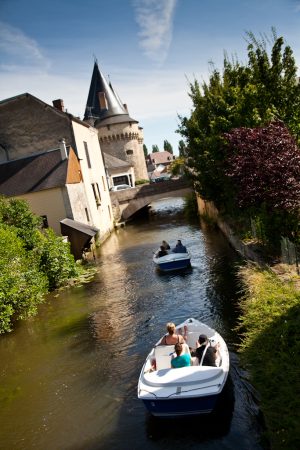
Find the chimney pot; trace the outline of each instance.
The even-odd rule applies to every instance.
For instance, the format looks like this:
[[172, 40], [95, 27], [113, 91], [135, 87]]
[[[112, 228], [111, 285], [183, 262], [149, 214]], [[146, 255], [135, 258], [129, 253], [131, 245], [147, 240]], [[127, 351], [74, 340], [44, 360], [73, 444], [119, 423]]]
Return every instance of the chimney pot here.
[[59, 141], [59, 145], [61, 154], [61, 159], [63, 160], [68, 159], [68, 155], [66, 145], [65, 139], [64, 138]]
[[56, 99], [58, 100], [53, 100], [52, 102], [54, 107], [59, 110], [63, 112], [64, 112], [64, 103], [62, 99]]

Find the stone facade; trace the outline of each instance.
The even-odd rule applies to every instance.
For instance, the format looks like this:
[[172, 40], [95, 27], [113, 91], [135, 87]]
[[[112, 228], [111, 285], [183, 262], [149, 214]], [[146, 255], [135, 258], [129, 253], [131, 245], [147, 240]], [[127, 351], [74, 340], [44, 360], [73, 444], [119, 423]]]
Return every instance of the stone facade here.
[[[112, 208], [103, 157], [99, 143], [97, 130], [70, 114], [49, 105], [29, 94], [22, 94], [17, 97], [0, 102], [0, 164], [6, 162], [28, 157], [30, 155], [41, 153], [42, 154], [58, 148], [60, 141], [64, 140], [65, 146], [73, 148], [82, 174], [82, 180], [80, 184], [69, 184], [62, 190], [63, 194], [60, 198], [56, 190], [49, 192], [43, 191], [44, 203], [41, 194], [36, 194], [29, 195], [31, 202], [35, 207], [35, 214], [50, 214], [53, 219], [50, 224], [58, 233], [59, 225], [54, 222], [65, 218], [65, 217], [99, 229], [98, 237], [102, 242], [114, 228]], [[54, 212], [56, 206], [61, 205], [61, 199], [65, 207], [59, 207], [59, 211]], [[32, 173], [33, 177], [38, 175]]]
[[126, 161], [134, 167], [135, 180], [148, 179], [148, 175], [143, 150], [143, 129], [135, 123], [121, 123], [100, 127], [98, 128], [99, 140], [102, 151], [120, 159]]

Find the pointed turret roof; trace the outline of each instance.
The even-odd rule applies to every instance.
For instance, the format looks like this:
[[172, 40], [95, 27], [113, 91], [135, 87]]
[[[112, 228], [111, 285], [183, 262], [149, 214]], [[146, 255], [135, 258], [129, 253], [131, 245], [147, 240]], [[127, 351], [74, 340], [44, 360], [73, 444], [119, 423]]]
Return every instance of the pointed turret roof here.
[[[119, 97], [115, 92], [110, 82], [109, 83], [99, 69], [97, 61], [95, 61], [86, 107], [84, 118], [84, 120], [95, 120], [94, 125], [97, 126], [107, 125], [115, 123], [133, 122], [138, 124], [138, 122], [130, 117], [126, 108], [122, 103]], [[100, 102], [100, 97], [101, 99], [101, 105]]]

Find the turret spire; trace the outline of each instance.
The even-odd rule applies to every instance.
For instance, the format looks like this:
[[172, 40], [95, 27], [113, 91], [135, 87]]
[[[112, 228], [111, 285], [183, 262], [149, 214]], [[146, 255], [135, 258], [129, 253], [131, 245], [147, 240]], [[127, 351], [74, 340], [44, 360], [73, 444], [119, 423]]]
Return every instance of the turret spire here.
[[[84, 120], [93, 120], [99, 124], [104, 120], [115, 118], [113, 120], [114, 123], [118, 122], [130, 121], [137, 122], [128, 116], [128, 112], [126, 108], [122, 103], [119, 97], [115, 92], [109, 80], [109, 83], [99, 69], [97, 61], [95, 59], [93, 72], [85, 111]], [[120, 121], [116, 116], [119, 116]]]

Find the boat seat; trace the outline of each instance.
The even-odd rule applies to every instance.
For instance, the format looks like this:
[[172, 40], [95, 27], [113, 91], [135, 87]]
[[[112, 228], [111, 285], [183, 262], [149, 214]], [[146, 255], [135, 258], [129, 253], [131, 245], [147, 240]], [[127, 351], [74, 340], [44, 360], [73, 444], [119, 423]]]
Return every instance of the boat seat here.
[[174, 352], [174, 345], [160, 345], [155, 348], [154, 357], [155, 355], [156, 365], [156, 369], [159, 370], [164, 369], [171, 368], [171, 358]]
[[198, 340], [199, 336], [199, 332], [197, 331], [189, 331], [187, 332], [186, 341], [187, 344], [190, 348], [195, 349], [196, 347], [196, 343]]

